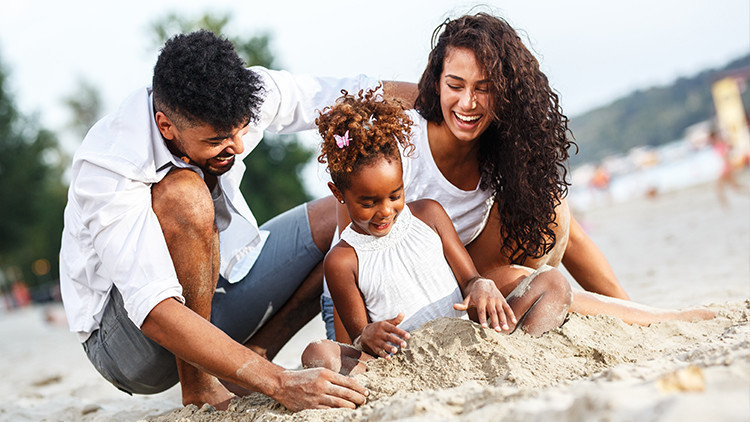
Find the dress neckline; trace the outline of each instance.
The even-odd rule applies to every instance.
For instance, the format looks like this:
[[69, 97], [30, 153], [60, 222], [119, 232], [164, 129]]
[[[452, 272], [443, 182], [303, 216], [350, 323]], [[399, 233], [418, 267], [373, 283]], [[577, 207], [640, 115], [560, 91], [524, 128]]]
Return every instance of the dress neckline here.
[[403, 209], [394, 222], [390, 232], [384, 236], [379, 237], [375, 236], [362, 234], [355, 231], [350, 224], [341, 234], [341, 239], [345, 241], [355, 248], [365, 250], [380, 250], [389, 248], [400, 241], [407, 233], [410, 225], [415, 218], [406, 204]]

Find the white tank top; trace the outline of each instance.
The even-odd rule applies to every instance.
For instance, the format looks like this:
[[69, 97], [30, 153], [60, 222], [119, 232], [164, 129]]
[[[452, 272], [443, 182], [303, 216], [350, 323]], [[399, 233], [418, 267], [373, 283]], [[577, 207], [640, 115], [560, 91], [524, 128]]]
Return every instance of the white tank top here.
[[433, 158], [428, 141], [427, 122], [415, 109], [406, 112], [413, 121], [411, 140], [415, 147], [411, 156], [402, 156], [403, 176], [405, 188], [405, 198], [407, 203], [420, 199], [433, 199], [440, 203], [446, 211], [454, 225], [461, 241], [466, 245], [476, 238], [483, 229], [489, 216], [493, 201], [492, 192], [488, 190], [483, 190], [478, 187], [470, 191], [465, 191], [455, 186], [443, 176]]
[[[411, 140], [415, 148], [410, 156], [402, 156], [403, 177], [405, 192], [405, 202], [411, 202], [421, 199], [433, 199], [441, 204], [450, 218], [457, 232], [462, 243], [466, 245], [475, 239], [485, 227], [494, 200], [491, 191], [478, 188], [471, 191], [465, 191], [455, 186], [443, 176], [433, 158], [428, 141], [427, 122], [415, 109], [405, 111], [413, 121], [411, 132]], [[328, 286], [324, 279], [324, 296], [330, 297]], [[331, 245], [338, 243], [339, 238], [337, 229]]]
[[378, 237], [356, 233], [349, 224], [340, 237], [355, 249], [358, 260], [358, 287], [362, 293], [370, 321], [380, 321], [396, 317], [402, 311], [406, 316], [399, 327], [407, 331], [414, 330], [424, 323], [440, 317], [463, 317], [466, 313], [453, 310], [453, 304], [461, 302], [463, 298], [454, 275], [443, 254], [442, 241], [437, 233], [411, 213], [406, 205], [386, 236]]

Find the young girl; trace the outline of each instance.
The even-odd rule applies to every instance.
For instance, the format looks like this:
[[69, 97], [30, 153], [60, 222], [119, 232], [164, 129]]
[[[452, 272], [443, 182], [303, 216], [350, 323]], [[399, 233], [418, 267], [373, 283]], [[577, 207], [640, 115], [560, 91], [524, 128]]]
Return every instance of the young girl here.
[[434, 200], [419, 200], [405, 205], [400, 145], [408, 156], [411, 145], [408, 136], [412, 122], [400, 107], [378, 99], [373, 90], [355, 97], [345, 93], [334, 106], [325, 109], [316, 122], [323, 140], [322, 152], [318, 160], [327, 164], [332, 180], [329, 186], [336, 199], [345, 206], [352, 223], [341, 233], [341, 240], [328, 254], [325, 260], [325, 274], [333, 301], [346, 331], [354, 341], [354, 348], [328, 341], [312, 343], [303, 354], [303, 366], [323, 366], [349, 374], [361, 359], [376, 356], [388, 357], [406, 344], [410, 331], [430, 320], [443, 316], [460, 317], [468, 310], [471, 317], [486, 327], [490, 325], [498, 331], [510, 332], [518, 327], [535, 336], [562, 324], [571, 301], [570, 286], [560, 272], [550, 267], [541, 268], [523, 281], [505, 300], [493, 281], [480, 276], [443, 208]]

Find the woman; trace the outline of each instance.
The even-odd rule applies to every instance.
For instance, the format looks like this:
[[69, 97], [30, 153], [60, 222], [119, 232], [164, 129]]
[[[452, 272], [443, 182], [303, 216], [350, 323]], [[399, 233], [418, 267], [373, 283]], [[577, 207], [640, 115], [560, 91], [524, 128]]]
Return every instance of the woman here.
[[551, 88], [537, 61], [521, 41], [515, 30], [505, 20], [480, 12], [443, 23], [433, 33], [433, 46], [426, 69], [419, 82], [415, 111], [409, 113], [413, 121], [412, 140], [416, 148], [413, 159], [403, 159], [406, 202], [427, 198], [439, 201], [448, 213], [481, 275], [494, 280], [505, 296], [523, 279], [542, 265], [557, 267], [561, 262], [584, 289], [598, 294], [575, 291], [570, 311], [585, 314], [610, 313], [626, 322], [647, 325], [652, 322], [675, 318], [690, 319], [711, 317], [713, 313], [704, 310], [680, 312], [654, 309], [632, 304], [604, 256], [573, 217], [564, 199], [568, 188], [566, 163], [572, 143], [568, 138], [568, 118], [563, 114], [557, 95]]

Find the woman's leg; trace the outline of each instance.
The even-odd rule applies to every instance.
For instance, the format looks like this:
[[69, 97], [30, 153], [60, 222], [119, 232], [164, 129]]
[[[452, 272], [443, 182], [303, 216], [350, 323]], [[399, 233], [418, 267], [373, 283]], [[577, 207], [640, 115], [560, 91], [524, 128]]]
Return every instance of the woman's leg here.
[[716, 317], [716, 312], [703, 308], [698, 308], [681, 310], [661, 309], [628, 301], [584, 291], [574, 291], [570, 311], [585, 315], [597, 315], [602, 314], [617, 317], [626, 323], [647, 326], [653, 323], [672, 320], [695, 321], [710, 319]]

